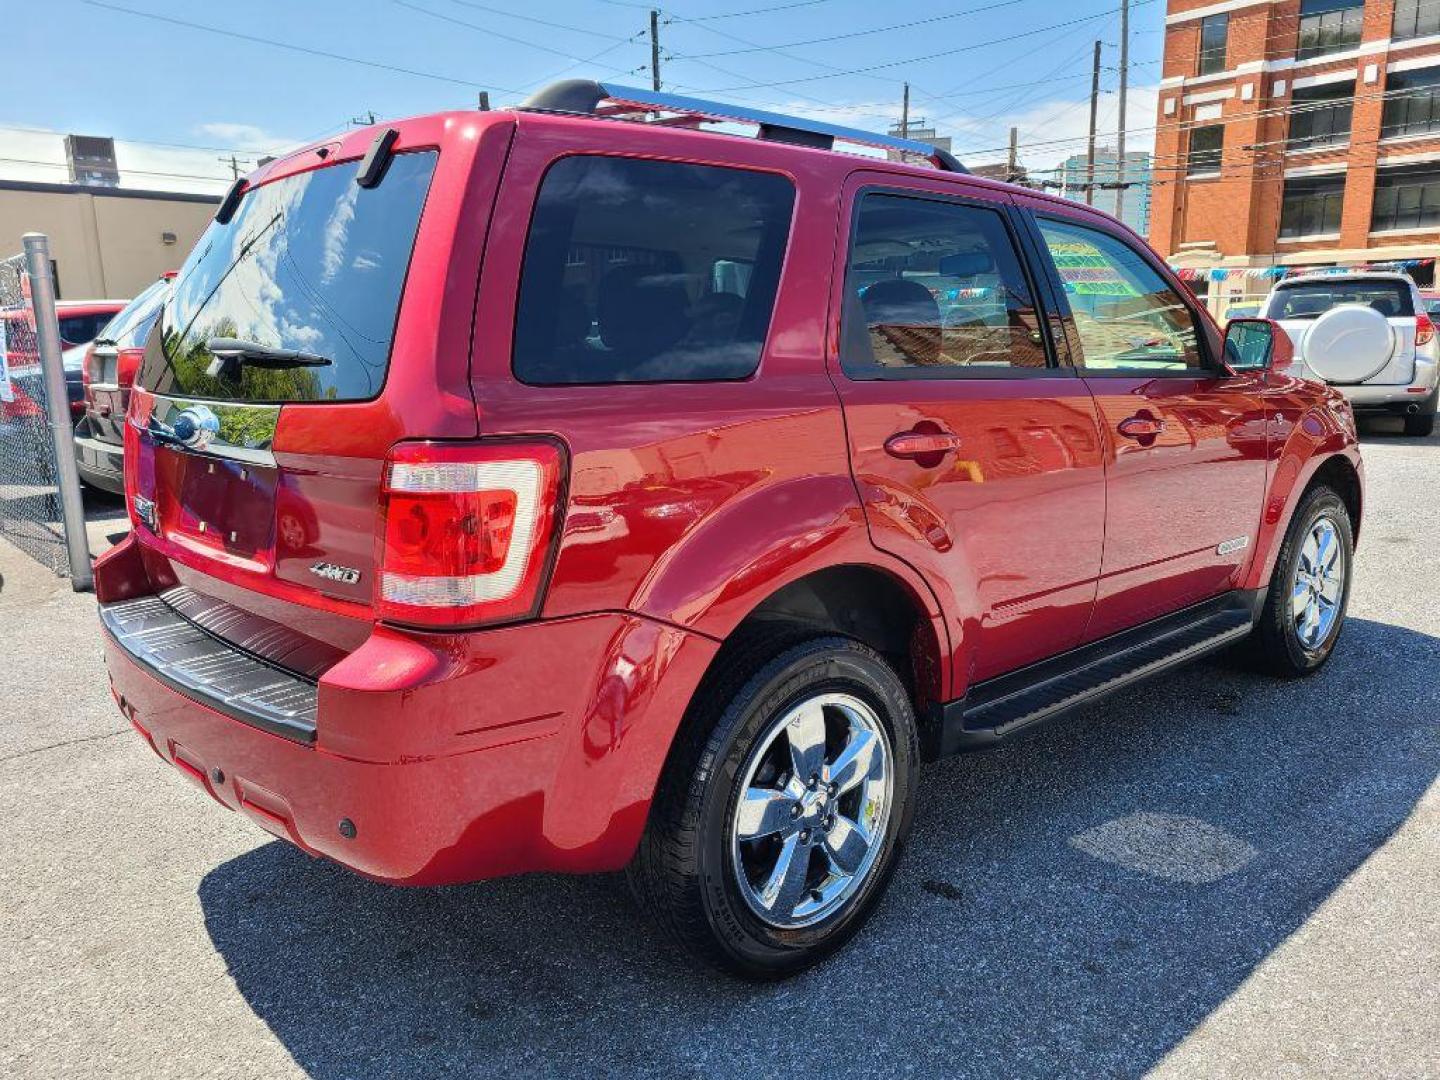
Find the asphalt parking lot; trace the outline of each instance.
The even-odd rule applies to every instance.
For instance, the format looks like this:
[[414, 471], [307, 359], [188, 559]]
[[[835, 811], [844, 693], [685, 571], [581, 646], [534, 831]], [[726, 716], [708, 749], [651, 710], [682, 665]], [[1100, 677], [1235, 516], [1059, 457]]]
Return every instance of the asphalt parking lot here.
[[[378, 886], [308, 857], [226, 812], [157, 761], [122, 721], [107, 692], [92, 602], [0, 541], [0, 997], [0, 1076], [28, 1076], [859, 1075], [1440, 1076], [1440, 439], [1406, 440], [1382, 428], [1365, 436], [1370, 489], [1349, 626], [1334, 663], [1313, 681], [1281, 685], [1209, 661], [1058, 723], [1009, 748], [930, 767], [910, 851], [879, 914], [856, 943], [832, 962], [788, 984], [756, 989], [696, 970], [671, 955], [632, 907], [621, 879], [534, 877], [435, 891]], [[124, 527], [116, 503], [93, 502], [96, 542]]]

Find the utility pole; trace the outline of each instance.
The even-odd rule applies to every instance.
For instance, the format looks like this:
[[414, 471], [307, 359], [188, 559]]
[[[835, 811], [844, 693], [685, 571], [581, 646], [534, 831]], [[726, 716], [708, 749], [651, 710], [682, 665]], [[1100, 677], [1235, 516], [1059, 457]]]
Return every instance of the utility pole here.
[[217, 159], [223, 164], [229, 165], [232, 171], [232, 179], [238, 180], [240, 176], [240, 160], [233, 154], [227, 157], [221, 157]]
[[651, 9], [650, 15], [651, 68], [652, 72], [652, 89], [658, 93], [661, 88], [659, 29], [659, 14], [658, 10]]
[[1118, 125], [1116, 210], [1115, 217], [1123, 221], [1126, 198], [1126, 148], [1127, 104], [1130, 28], [1129, 24], [1130, 0], [1121, 0], [1121, 22]]
[[909, 117], [910, 85], [906, 81], [903, 88], [902, 111], [900, 130], [901, 138], [909, 139]]
[[1096, 176], [1095, 163], [1102, 52], [1102, 43], [1097, 40], [1094, 45], [1094, 50], [1087, 150], [1086, 182], [1085, 191], [1087, 205], [1094, 205], [1094, 192]]
[[1009, 135], [1009, 146], [1007, 160], [1007, 170], [1006, 179], [1010, 184], [1018, 181], [1018, 127], [1011, 127]]

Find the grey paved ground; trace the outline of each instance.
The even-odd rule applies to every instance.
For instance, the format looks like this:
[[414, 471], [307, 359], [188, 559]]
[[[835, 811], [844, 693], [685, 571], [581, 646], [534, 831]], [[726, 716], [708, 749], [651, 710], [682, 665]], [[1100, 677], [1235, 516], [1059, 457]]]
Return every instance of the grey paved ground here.
[[[350, 1076], [528, 1074], [755, 1076], [934, 1074], [988, 1076], [1440, 1076], [1440, 572], [1440, 439], [1418, 442], [1378, 434], [1366, 439], [1372, 491], [1351, 624], [1335, 663], [1317, 680], [1281, 686], [1208, 663], [1056, 725], [1009, 749], [930, 768], [911, 851], [882, 910], [858, 943], [830, 964], [788, 985], [754, 990], [678, 964], [634, 914], [620, 880], [533, 878], [439, 891], [403, 891], [367, 883], [271, 840], [173, 776], [124, 728], [106, 693], [91, 602], [46, 579], [7, 548], [0, 557], [0, 974], [0, 1076]], [[114, 530], [113, 506], [95, 505], [96, 535]]]

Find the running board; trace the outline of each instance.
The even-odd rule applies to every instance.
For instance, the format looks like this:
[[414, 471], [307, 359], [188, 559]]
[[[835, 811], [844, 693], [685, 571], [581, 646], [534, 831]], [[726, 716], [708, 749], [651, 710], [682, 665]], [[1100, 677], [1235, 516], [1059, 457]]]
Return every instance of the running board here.
[[939, 706], [933, 737], [935, 757], [994, 747], [1020, 731], [1237, 641], [1249, 633], [1264, 606], [1265, 590], [1233, 592], [1013, 672], [975, 685], [964, 699]]

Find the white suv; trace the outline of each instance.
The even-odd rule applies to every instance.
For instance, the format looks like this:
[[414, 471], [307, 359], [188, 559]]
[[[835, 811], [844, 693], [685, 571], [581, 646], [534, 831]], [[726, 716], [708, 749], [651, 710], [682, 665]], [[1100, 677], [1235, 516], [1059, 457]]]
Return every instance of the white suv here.
[[1338, 387], [1358, 413], [1386, 413], [1403, 417], [1407, 436], [1428, 436], [1433, 432], [1440, 393], [1440, 342], [1417, 287], [1407, 274], [1381, 272], [1303, 275], [1280, 281], [1266, 300], [1261, 316], [1280, 322], [1293, 341], [1297, 363], [1296, 373]]

